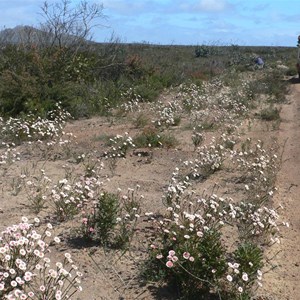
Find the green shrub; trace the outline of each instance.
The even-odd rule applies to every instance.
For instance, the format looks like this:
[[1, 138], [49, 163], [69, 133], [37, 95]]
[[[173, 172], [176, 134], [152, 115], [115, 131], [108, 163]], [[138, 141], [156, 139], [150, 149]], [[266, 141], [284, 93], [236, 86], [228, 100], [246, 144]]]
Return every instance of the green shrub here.
[[137, 222], [140, 216], [140, 203], [141, 199], [137, 197], [137, 189], [128, 189], [127, 195], [120, 196], [119, 194], [105, 192], [101, 194], [95, 206], [92, 208], [91, 213], [85, 213], [83, 216], [81, 230], [81, 234], [85, 239], [97, 241], [102, 244], [100, 245], [118, 248], [124, 248], [130, 243], [135, 231]]
[[161, 133], [154, 127], [149, 126], [144, 128], [143, 132], [135, 137], [134, 138], [134, 144], [138, 147], [160, 147], [171, 148], [178, 144], [178, 142], [174, 136], [170, 134], [167, 134]]
[[201, 46], [197, 46], [196, 50], [195, 48], [195, 53], [196, 57], [208, 57], [210, 53], [209, 48], [208, 46], [203, 45]]
[[262, 109], [259, 115], [261, 119], [267, 121], [271, 121], [280, 120], [280, 110], [278, 108], [271, 106], [270, 107]]
[[104, 192], [99, 198], [95, 208], [94, 209], [93, 214], [88, 217], [87, 224], [88, 226], [84, 227], [90, 232], [86, 232], [86, 235], [96, 234], [101, 243], [105, 245], [111, 240], [111, 236], [114, 230], [117, 223], [118, 209], [118, 196], [110, 193]]
[[147, 83], [142, 83], [136, 86], [135, 85], [135, 90], [141, 97], [143, 99], [150, 102], [154, 101], [159, 95], [162, 89], [162, 87], [155, 86], [155, 87]]
[[[174, 174], [164, 197], [167, 211], [160, 217], [152, 218], [154, 229], [149, 252], [149, 256], [141, 274], [148, 280], [157, 280], [178, 288], [179, 295], [176, 295], [181, 299], [248, 299], [252, 297], [254, 283], [261, 285], [263, 261], [263, 252], [260, 246], [261, 239], [271, 238], [280, 222], [276, 224], [278, 217], [273, 209], [263, 208], [256, 206], [249, 202], [234, 203], [230, 198], [219, 197], [214, 194], [208, 195], [203, 193], [200, 197], [192, 193], [190, 188], [193, 183], [178, 170]], [[257, 219], [261, 220], [257, 227]]]
[[150, 123], [150, 119], [143, 113], [140, 113], [133, 121], [134, 126], [137, 128], [143, 128], [149, 124]]
[[[6, 45], [0, 49], [0, 114], [7, 116], [17, 116], [22, 112], [26, 114], [30, 111], [43, 116], [59, 102], [77, 118], [86, 117], [96, 114], [105, 115], [110, 115], [113, 108], [120, 106], [124, 100], [121, 96], [121, 92], [132, 87], [145, 101], [154, 101], [163, 89], [183, 83], [191, 80], [199, 83], [223, 72], [226, 65], [231, 61], [232, 65], [230, 76], [226, 75], [224, 79], [230, 81], [234, 72], [247, 70], [249, 63], [249, 58], [254, 50], [259, 55], [263, 55], [273, 60], [276, 58], [288, 60], [287, 64], [292, 69], [291, 59], [289, 59], [289, 49], [270, 49], [232, 46], [198, 46], [195, 51], [195, 46], [181, 46], [129, 45], [114, 42], [105, 44], [94, 44], [90, 47], [86, 46], [75, 50], [67, 46], [59, 47], [54, 46], [50, 47], [30, 45], [24, 46]], [[270, 95], [270, 102], [279, 103], [284, 101], [286, 92], [286, 81], [282, 80], [283, 71], [268, 69], [259, 80], [253, 83], [253, 94], [266, 92]], [[195, 54], [204, 59], [197, 59], [190, 53], [194, 50]], [[205, 57], [209, 54], [209, 59]]]
[[283, 103], [286, 99], [287, 89], [288, 85], [287, 81], [283, 80], [283, 72], [278, 70], [272, 70], [268, 72], [263, 76], [263, 77], [251, 83], [250, 82], [251, 88], [251, 89], [254, 95], [259, 94], [265, 94], [269, 95], [269, 102], [274, 103]]

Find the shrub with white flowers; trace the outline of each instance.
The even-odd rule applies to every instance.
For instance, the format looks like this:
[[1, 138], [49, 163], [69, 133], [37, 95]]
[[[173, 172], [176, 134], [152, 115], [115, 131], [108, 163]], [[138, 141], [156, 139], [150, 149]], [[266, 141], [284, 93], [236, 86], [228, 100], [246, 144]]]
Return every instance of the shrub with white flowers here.
[[76, 293], [82, 289], [80, 285], [80, 278], [82, 275], [78, 270], [77, 266], [74, 264], [70, 254], [66, 253], [64, 259], [60, 262], [52, 262], [49, 257], [50, 249], [50, 243], [59, 243], [60, 239], [57, 237], [52, 238], [52, 225], [48, 223], [45, 229], [38, 231], [41, 228], [39, 218], [34, 218], [34, 223], [29, 223], [27, 218], [23, 217], [21, 223], [7, 227], [1, 234], [0, 239], [0, 299], [50, 299], [56, 300], [65, 299], [71, 299]]
[[[261, 285], [263, 261], [263, 251], [257, 241], [261, 238], [268, 240], [273, 237], [278, 239], [278, 227], [281, 223], [275, 209], [258, 208], [248, 203], [235, 204], [231, 198], [222, 198], [214, 194], [200, 197], [184, 189], [177, 196], [169, 199], [169, 206], [162, 218], [152, 218], [155, 232], [152, 242], [146, 275], [153, 280], [153, 276], [169, 283], [176, 283], [183, 296], [188, 298], [205, 293], [213, 293], [231, 295], [232, 299], [238, 299], [233, 295], [249, 295], [254, 284]], [[232, 238], [225, 235], [226, 232], [237, 232]]]
[[[171, 284], [176, 284], [182, 296], [188, 299], [212, 293], [225, 296], [229, 299], [249, 299], [254, 285], [261, 285], [264, 258], [262, 244], [266, 246], [278, 242], [280, 237], [279, 226], [289, 226], [282, 221], [276, 209], [272, 208], [269, 201], [272, 197], [273, 181], [269, 179], [274, 175], [276, 157], [264, 150], [259, 141], [254, 150], [249, 150], [240, 155], [231, 149], [235, 144], [235, 140], [223, 135], [220, 143], [213, 142], [207, 147], [201, 147], [197, 149], [198, 159], [183, 162], [182, 166], [176, 168], [164, 196], [164, 203], [167, 207], [166, 213], [159, 217], [151, 217], [155, 229], [151, 240], [150, 255], [145, 270], [146, 277], [152, 280], [159, 279]], [[225, 171], [229, 162], [232, 171], [233, 166], [237, 166], [236, 173], [242, 176], [254, 174], [252, 190], [246, 184], [243, 193], [237, 200], [229, 197], [220, 197], [214, 194], [199, 196], [193, 188], [199, 181], [193, 179], [203, 176], [211, 175], [223, 166]], [[258, 183], [263, 180], [263, 184]]]

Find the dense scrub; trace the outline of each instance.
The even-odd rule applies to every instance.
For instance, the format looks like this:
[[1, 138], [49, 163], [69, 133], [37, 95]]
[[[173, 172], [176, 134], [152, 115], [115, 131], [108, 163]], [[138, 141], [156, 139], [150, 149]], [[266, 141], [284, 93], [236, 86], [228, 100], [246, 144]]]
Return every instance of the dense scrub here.
[[[59, 102], [75, 117], [85, 117], [95, 114], [110, 114], [112, 109], [122, 104], [126, 99], [122, 96], [132, 89], [134, 93], [140, 95], [142, 101], [152, 101], [157, 98], [162, 90], [171, 86], [176, 86], [184, 82], [191, 81], [198, 84], [223, 73], [242, 72], [255, 68], [254, 59], [258, 54], [266, 60], [266, 67], [273, 67], [277, 64], [284, 64], [288, 66], [284, 72], [292, 75], [295, 71], [291, 60], [293, 49], [286, 48], [225, 46], [206, 46], [206, 56], [197, 55], [199, 47], [187, 46], [163, 46], [144, 44], [122, 44], [115, 40], [110, 43], [102, 44], [88, 43], [78, 49], [74, 49], [67, 45], [61, 46], [56, 45], [43, 47], [35, 43], [17, 45], [7, 44], [2, 45], [0, 52], [0, 99], [1, 115], [10, 117], [30, 112], [43, 116]], [[273, 81], [275, 77], [268, 80]]]

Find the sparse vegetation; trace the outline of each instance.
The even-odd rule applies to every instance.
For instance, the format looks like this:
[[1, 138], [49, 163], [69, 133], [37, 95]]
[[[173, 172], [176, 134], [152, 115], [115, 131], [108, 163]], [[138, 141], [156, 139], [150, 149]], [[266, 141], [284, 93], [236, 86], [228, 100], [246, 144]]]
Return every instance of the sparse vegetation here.
[[271, 106], [267, 108], [264, 108], [259, 114], [261, 119], [268, 121], [272, 121], [279, 120], [280, 118], [280, 110], [276, 107]]

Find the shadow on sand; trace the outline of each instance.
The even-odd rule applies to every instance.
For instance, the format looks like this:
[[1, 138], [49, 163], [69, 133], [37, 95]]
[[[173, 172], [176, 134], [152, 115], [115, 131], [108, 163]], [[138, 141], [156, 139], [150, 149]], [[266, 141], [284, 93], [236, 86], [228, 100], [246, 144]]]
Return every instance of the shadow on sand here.
[[293, 77], [288, 80], [291, 84], [299, 84], [300, 82], [300, 78], [296, 77]]

